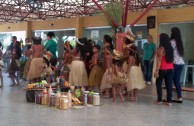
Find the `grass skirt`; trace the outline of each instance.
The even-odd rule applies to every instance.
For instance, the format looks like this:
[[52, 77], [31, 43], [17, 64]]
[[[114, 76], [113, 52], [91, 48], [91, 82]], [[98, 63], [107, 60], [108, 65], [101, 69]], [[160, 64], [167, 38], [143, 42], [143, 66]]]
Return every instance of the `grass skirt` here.
[[127, 75], [128, 80], [127, 85], [127, 90], [130, 91], [134, 89], [140, 89], [138, 90], [145, 88], [146, 86], [144, 81], [143, 74], [140, 67], [136, 66], [132, 66], [129, 73]]
[[82, 61], [72, 61], [70, 74], [69, 77], [69, 81], [72, 86], [88, 86], [88, 78], [84, 62]]
[[110, 69], [110, 74], [107, 68], [102, 78], [101, 87], [100, 88], [102, 91], [109, 88], [112, 88], [111, 80], [112, 78], [112, 69]]
[[44, 71], [43, 66], [43, 58], [35, 58], [31, 60], [31, 63], [27, 77], [27, 80], [29, 80], [37, 78], [41, 76]]
[[102, 78], [103, 74], [103, 70], [100, 66], [96, 65], [94, 66], [93, 66], [89, 76], [89, 85], [90, 87], [99, 86], [101, 85]]
[[28, 75], [29, 70], [30, 68], [31, 60], [30, 60], [26, 62], [23, 73], [23, 78], [26, 79]]

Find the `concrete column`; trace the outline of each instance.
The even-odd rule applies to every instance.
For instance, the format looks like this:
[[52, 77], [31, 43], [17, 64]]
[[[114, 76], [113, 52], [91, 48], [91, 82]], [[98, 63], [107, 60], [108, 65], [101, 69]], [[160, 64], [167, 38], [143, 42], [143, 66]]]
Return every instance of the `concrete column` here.
[[[153, 40], [158, 48], [159, 43], [158, 42], [159, 35], [158, 37], [159, 33], [158, 34], [159, 29], [159, 24], [157, 18], [157, 10], [153, 11], [152, 10], [150, 14], [149, 12], [149, 16], [156, 16], [156, 19], [155, 24], [156, 22], [155, 26], [157, 27], [150, 29], [149, 30], [149, 34], [152, 35], [153, 39]], [[153, 73], [152, 82], [155, 83], [156, 79], [154, 76], [154, 74], [156, 67], [156, 61], [157, 63], [156, 56], [154, 62]]]
[[76, 17], [76, 24], [75, 35], [78, 39], [79, 38], [83, 36], [83, 30], [82, 17]]

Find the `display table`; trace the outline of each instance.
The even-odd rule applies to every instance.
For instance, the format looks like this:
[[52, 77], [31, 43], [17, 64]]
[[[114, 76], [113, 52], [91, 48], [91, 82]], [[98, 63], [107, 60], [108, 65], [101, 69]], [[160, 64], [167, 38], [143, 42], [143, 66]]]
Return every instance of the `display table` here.
[[[35, 102], [35, 96], [36, 92], [44, 91], [43, 90], [42, 88], [39, 89], [26, 89], [26, 98], [27, 102]], [[70, 91], [70, 88], [68, 87], [64, 87], [60, 88], [61, 90], [61, 92], [68, 92], [69, 89]], [[56, 94], [56, 87], [52, 87], [52, 89]], [[47, 89], [48, 89], [48, 88], [47, 87]]]

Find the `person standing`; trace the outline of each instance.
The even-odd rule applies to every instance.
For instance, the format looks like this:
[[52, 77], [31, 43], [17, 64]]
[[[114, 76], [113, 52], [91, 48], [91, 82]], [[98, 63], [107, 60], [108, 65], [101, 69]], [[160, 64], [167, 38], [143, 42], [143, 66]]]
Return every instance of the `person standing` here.
[[163, 104], [162, 99], [162, 83], [164, 79], [165, 83], [165, 84], [167, 92], [167, 98], [166, 105], [171, 105], [172, 99], [172, 91], [173, 73], [173, 67], [174, 69], [173, 62], [174, 58], [173, 53], [173, 49], [171, 45], [169, 36], [167, 34], [163, 33], [160, 36], [160, 44], [157, 50], [157, 62], [156, 69], [154, 73], [154, 77], [156, 77], [156, 86], [158, 98], [156, 101], [157, 104]]
[[156, 47], [155, 42], [154, 44], [153, 39], [151, 35], [149, 35], [148, 34], [147, 39], [148, 42], [144, 44], [143, 51], [144, 52], [143, 57], [144, 71], [143, 69], [144, 77], [144, 78], [147, 84], [152, 84], [152, 75], [153, 65], [155, 53]]
[[12, 37], [12, 42], [10, 46], [9, 46], [11, 51], [12, 57], [11, 62], [9, 68], [9, 75], [11, 79], [12, 83], [11, 87], [12, 86], [19, 85], [19, 80], [16, 76], [15, 74], [18, 69], [19, 71], [20, 66], [21, 50], [20, 42], [17, 41], [17, 37], [15, 36]]
[[33, 82], [37, 82], [40, 81], [40, 77], [42, 73], [43, 69], [42, 66], [43, 60], [42, 56], [43, 58], [43, 54], [44, 48], [41, 44], [42, 39], [40, 38], [33, 38], [33, 44], [30, 49], [26, 52], [26, 54], [29, 58], [29, 63], [30, 63], [27, 69], [27, 72], [25, 73], [26, 75], [25, 74], [26, 80], [28, 80]]
[[184, 49], [182, 40], [181, 36], [181, 32], [180, 32], [179, 28], [175, 27], [171, 29], [171, 44], [174, 50], [174, 74], [173, 78], [174, 84], [176, 88], [177, 93], [178, 97], [177, 95], [177, 100], [175, 100], [175, 102], [180, 103], [182, 103], [182, 93], [180, 81], [181, 73], [183, 69], [184, 65], [185, 64], [183, 59], [184, 53]]
[[56, 53], [57, 49], [57, 44], [53, 39], [55, 36], [53, 32], [48, 32], [47, 35], [47, 40], [48, 40], [44, 47], [47, 51], [50, 51], [53, 56], [50, 60], [51, 63], [51, 67], [55, 67], [57, 63], [58, 62]]

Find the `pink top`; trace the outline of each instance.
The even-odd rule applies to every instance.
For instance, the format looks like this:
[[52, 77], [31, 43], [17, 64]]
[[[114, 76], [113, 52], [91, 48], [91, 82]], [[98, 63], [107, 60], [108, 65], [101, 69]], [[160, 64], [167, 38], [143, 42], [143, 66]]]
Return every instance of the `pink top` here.
[[169, 70], [175, 68], [173, 66], [173, 62], [171, 63], [167, 63], [166, 58], [166, 56], [163, 56], [162, 59], [160, 69], [163, 70]]

